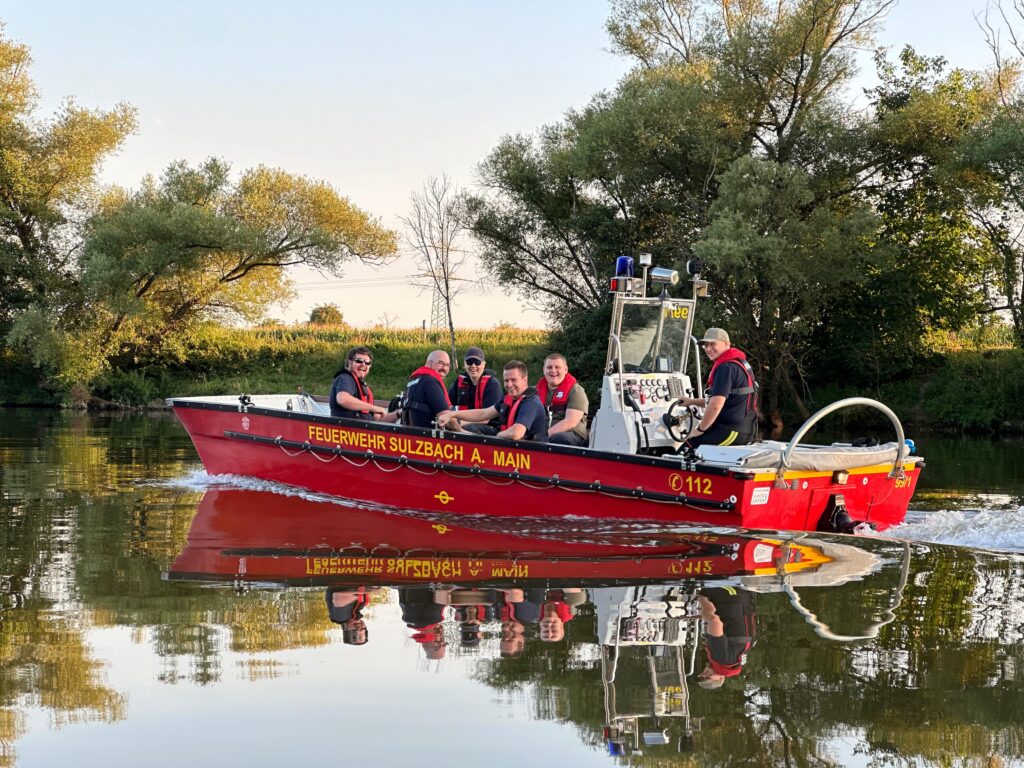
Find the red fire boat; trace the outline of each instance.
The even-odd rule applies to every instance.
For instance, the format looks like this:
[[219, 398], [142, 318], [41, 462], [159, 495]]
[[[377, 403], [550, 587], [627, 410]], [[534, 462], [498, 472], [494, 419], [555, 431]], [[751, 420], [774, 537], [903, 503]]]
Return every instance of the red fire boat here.
[[[700, 360], [692, 331], [697, 298], [706, 292], [706, 283], [693, 273], [693, 298], [646, 295], [647, 267], [643, 278], [613, 277], [613, 311], [600, 406], [591, 425], [589, 446], [577, 448], [332, 417], [324, 404], [305, 394], [169, 398], [169, 402], [188, 432], [208, 473], [242, 475], [400, 509], [459, 514], [663, 520], [750, 528], [850, 531], [860, 523], [882, 530], [903, 520], [924, 462], [911, 453], [898, 417], [882, 404], [862, 397], [839, 401], [815, 413], [788, 442], [763, 441], [743, 446], [703, 446], [694, 453], [676, 453], [702, 414], [694, 409], [679, 413], [678, 397], [701, 391]], [[805, 444], [802, 439], [819, 420], [842, 407], [867, 406], [882, 411], [892, 424], [896, 440], [871, 447]], [[675, 271], [654, 269], [651, 280], [667, 286], [679, 280]], [[688, 362], [695, 368], [696, 391], [687, 372]]]

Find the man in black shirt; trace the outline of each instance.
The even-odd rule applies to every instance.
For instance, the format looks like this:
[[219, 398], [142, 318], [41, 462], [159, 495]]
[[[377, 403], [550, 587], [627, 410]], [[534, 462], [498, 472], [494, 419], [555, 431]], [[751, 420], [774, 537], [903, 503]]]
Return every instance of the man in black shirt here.
[[507, 395], [497, 406], [456, 412], [450, 411], [438, 416], [439, 423], [449, 429], [462, 432], [461, 421], [471, 422], [466, 427], [471, 428], [474, 423], [484, 423], [495, 418], [499, 419], [500, 429], [496, 437], [514, 440], [531, 440], [544, 441], [547, 437], [547, 412], [535, 389], [529, 386], [527, 366], [522, 361], [512, 360], [505, 364], [502, 375]]
[[701, 407], [705, 409], [703, 417], [687, 439], [686, 445], [693, 448], [703, 445], [745, 445], [754, 441], [757, 430], [756, 404], [758, 387], [744, 352], [731, 346], [728, 332], [719, 328], [709, 328], [700, 343], [713, 365], [709, 374], [704, 398], [678, 398], [683, 405]]
[[430, 428], [438, 415], [451, 409], [451, 405], [443, 377], [450, 371], [450, 363], [448, 354], [442, 350], [434, 350], [428, 355], [425, 364], [412, 373], [402, 398], [401, 407], [403, 414], [403, 423], [416, 427]]

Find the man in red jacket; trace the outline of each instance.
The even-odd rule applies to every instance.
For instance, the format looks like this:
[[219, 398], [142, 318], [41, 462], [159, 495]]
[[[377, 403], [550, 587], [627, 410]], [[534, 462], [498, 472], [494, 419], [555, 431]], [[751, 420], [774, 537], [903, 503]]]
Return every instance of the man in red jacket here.
[[551, 353], [544, 361], [543, 375], [536, 387], [538, 395], [550, 414], [550, 424], [548, 430], [548, 442], [556, 444], [583, 447], [588, 446], [588, 434], [586, 420], [589, 403], [585, 390], [568, 370], [566, 358], [558, 353]]
[[712, 364], [705, 390], [705, 398], [679, 398], [683, 405], [705, 408], [703, 417], [685, 442], [691, 449], [703, 445], [745, 445], [754, 441], [757, 430], [756, 408], [758, 387], [751, 367], [742, 351], [731, 346], [729, 334], [721, 328], [709, 328], [700, 343]]

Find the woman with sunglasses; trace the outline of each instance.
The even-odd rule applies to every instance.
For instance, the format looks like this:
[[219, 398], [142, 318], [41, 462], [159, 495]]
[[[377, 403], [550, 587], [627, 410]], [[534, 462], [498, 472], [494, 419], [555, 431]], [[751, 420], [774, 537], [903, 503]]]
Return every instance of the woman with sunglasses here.
[[[449, 389], [448, 393], [454, 410], [482, 409], [492, 406], [497, 407], [503, 397], [501, 378], [492, 370], [485, 367], [486, 361], [482, 350], [477, 347], [469, 347], [464, 356], [465, 371], [460, 373]], [[498, 430], [498, 423], [494, 421], [487, 424], [473, 424], [473, 430], [480, 434], [495, 435]]]
[[365, 381], [373, 362], [373, 355], [366, 346], [359, 346], [348, 350], [345, 367], [337, 372], [333, 381], [329, 399], [332, 416], [365, 420], [382, 420], [394, 421], [396, 415], [388, 413], [387, 407], [375, 405], [372, 391]]

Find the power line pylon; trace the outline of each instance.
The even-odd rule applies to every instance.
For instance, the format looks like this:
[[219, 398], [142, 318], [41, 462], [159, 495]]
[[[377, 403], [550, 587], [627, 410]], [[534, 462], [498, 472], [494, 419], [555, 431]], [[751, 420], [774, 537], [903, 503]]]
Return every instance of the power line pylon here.
[[441, 292], [435, 284], [433, 291], [430, 324], [430, 329], [446, 329], [448, 325], [447, 320], [447, 308]]

